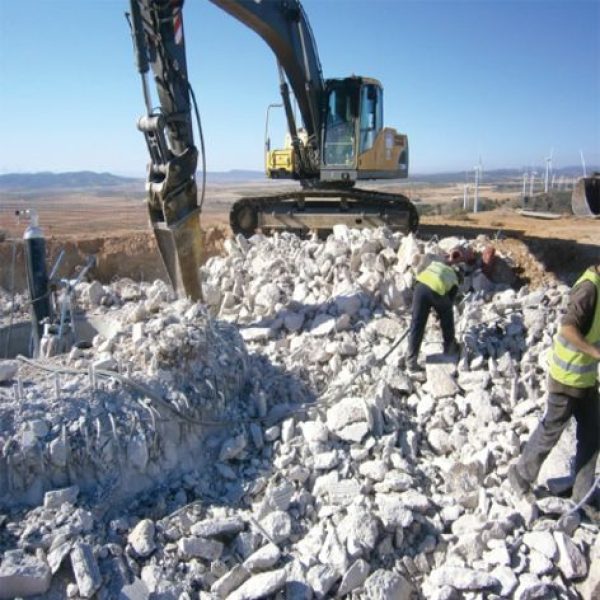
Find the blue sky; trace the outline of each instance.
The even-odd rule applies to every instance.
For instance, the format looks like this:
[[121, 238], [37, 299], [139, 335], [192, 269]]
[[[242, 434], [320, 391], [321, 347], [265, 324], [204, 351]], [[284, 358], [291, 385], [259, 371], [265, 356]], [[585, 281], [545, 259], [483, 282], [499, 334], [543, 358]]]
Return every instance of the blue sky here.
[[[471, 169], [480, 155], [485, 169], [539, 165], [554, 147], [554, 166], [578, 165], [581, 149], [588, 164], [600, 164], [600, 0], [443, 0], [307, 0], [303, 2], [315, 35], [325, 77], [340, 77], [355, 74], [376, 77], [384, 84], [385, 124], [409, 135], [412, 173]], [[127, 0], [0, 0], [0, 172], [91, 170], [143, 176], [147, 157], [144, 140], [134, 124], [144, 110], [140, 81], [135, 69], [129, 30], [123, 15], [128, 8]], [[274, 55], [258, 36], [206, 0], [187, 0], [184, 10], [189, 76], [199, 102], [206, 141], [208, 170], [262, 169], [266, 106], [279, 99]], [[276, 118], [272, 145], [279, 144]]]

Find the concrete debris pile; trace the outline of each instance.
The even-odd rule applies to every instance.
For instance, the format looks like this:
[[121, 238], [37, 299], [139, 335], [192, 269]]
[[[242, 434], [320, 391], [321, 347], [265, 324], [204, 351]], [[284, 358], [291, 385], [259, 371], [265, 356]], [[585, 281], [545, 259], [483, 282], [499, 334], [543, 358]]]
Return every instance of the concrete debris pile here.
[[[104, 323], [105, 335], [96, 334], [89, 349], [74, 347], [69, 354], [42, 363], [43, 370], [32, 371], [30, 364], [13, 360], [0, 363], [12, 367], [13, 384], [0, 388], [0, 418], [3, 425], [0, 434], [0, 499], [4, 504], [39, 503], [45, 490], [76, 483], [84, 490], [110, 486], [129, 495], [163, 480], [165, 472], [197, 466], [202, 450], [200, 433], [208, 420], [238, 418], [246, 413], [238, 401], [245, 385], [248, 360], [242, 340], [234, 327], [211, 319], [200, 305], [184, 301], [173, 301], [165, 285], [159, 282], [138, 293], [135, 301], [127, 301], [127, 289], [103, 316], [95, 317]], [[81, 286], [87, 295], [95, 284]], [[118, 294], [118, 285], [108, 294]]]
[[[600, 526], [572, 510], [572, 502], [553, 495], [569, 470], [570, 439], [562, 440], [545, 465], [540, 480], [549, 490], [532, 505], [516, 496], [506, 481], [506, 471], [544, 410], [545, 356], [564, 307], [566, 287], [556, 286], [536, 290], [474, 289], [475, 272], [465, 277], [456, 322], [464, 344], [458, 365], [441, 353], [440, 329], [430, 322], [425, 343], [427, 382], [412, 381], [403, 371], [402, 334], [408, 323], [414, 270], [427, 253], [445, 253], [462, 240], [448, 239], [428, 243], [382, 230], [361, 232], [338, 228], [326, 241], [302, 240], [290, 235], [229, 240], [225, 256], [211, 259], [203, 269], [203, 287], [214, 321], [198, 306], [164, 301], [157, 312], [148, 309], [149, 290], [130, 302], [122, 301], [126, 283], [103, 288], [93, 304], [117, 316], [119, 335], [96, 341], [88, 356], [71, 355], [70, 362], [82, 368], [91, 361], [114, 359], [117, 366], [131, 363], [130, 379], [144, 382], [182, 415], [209, 392], [195, 375], [204, 352], [214, 351], [219, 387], [234, 379], [233, 394], [243, 387], [241, 374], [232, 365], [245, 364], [246, 385], [243, 403], [229, 402], [231, 390], [223, 391], [231, 425], [203, 430], [203, 464], [141, 491], [125, 505], [100, 498], [107, 482], [85, 490], [73, 479], [45, 492], [43, 504], [33, 509], [7, 508], [0, 518], [0, 597], [45, 593], [44, 597], [252, 599], [266, 597], [293, 599], [340, 597], [408, 600], [412, 598], [591, 598], [600, 594]], [[101, 391], [61, 403], [79, 409], [91, 444], [94, 402], [101, 395], [105, 405], [131, 406], [117, 377]], [[116, 437], [130, 440], [149, 423], [156, 405], [146, 404], [136, 424], [130, 421]], [[140, 340], [133, 342], [133, 329], [141, 324]], [[171, 422], [166, 410], [154, 423]], [[180, 360], [170, 344], [186, 349]], [[172, 449], [184, 457], [176, 437]], [[19, 410], [35, 405], [33, 396]]]

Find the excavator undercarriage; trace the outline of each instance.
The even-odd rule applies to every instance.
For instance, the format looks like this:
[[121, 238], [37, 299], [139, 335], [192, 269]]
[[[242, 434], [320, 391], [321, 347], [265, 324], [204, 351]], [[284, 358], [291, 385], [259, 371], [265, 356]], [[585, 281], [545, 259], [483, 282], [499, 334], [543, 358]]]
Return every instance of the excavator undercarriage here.
[[410, 200], [403, 195], [375, 191], [347, 188], [349, 189], [307, 189], [275, 195], [243, 198], [236, 201], [230, 212], [230, 225], [233, 232], [249, 236], [259, 230], [265, 233], [284, 230], [302, 234], [314, 231], [320, 234], [330, 232], [335, 224], [344, 224], [350, 227], [369, 228], [384, 226], [407, 233], [417, 229], [419, 219], [416, 209]]

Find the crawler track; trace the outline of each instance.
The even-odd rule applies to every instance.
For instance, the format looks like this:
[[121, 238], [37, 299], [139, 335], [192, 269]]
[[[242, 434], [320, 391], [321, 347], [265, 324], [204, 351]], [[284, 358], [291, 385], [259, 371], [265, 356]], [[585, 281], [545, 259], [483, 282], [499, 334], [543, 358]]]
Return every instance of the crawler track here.
[[259, 229], [266, 233], [279, 230], [291, 231], [305, 233], [309, 231], [328, 232], [337, 224], [345, 224], [352, 227], [373, 227], [384, 226], [407, 233], [417, 229], [419, 221], [417, 210], [409, 199], [403, 195], [358, 189], [334, 190], [312, 189], [267, 196], [242, 198], [235, 203], [230, 212], [230, 223], [233, 233], [251, 236]]

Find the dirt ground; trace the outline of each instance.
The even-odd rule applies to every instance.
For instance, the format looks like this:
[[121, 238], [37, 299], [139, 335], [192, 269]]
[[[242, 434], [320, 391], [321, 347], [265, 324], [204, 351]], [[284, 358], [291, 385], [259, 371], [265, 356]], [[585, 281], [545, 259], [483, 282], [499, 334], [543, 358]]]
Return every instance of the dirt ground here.
[[[151, 231], [143, 200], [129, 197], [105, 197], [70, 194], [38, 197], [3, 198], [0, 213], [0, 232], [4, 232], [5, 241], [0, 242], [0, 287], [11, 289], [13, 280], [16, 289], [22, 289], [26, 284], [24, 273], [23, 250], [20, 243], [26, 223], [15, 218], [15, 210], [36, 209], [47, 240], [49, 266], [53, 265], [61, 250], [66, 251], [58, 276], [72, 278], [92, 253], [98, 259], [94, 276], [104, 283], [118, 277], [149, 280], [166, 277]], [[499, 252], [513, 262], [522, 281], [535, 286], [555, 277], [570, 285], [580, 272], [592, 262], [600, 260], [600, 220], [579, 218], [565, 215], [551, 220], [524, 216], [510, 208], [500, 208], [490, 211], [467, 214], [422, 216], [418, 235], [425, 238], [457, 235], [472, 239], [484, 234], [492, 241]], [[209, 190], [201, 221], [205, 234], [205, 259], [221, 252], [225, 239], [229, 236], [228, 211], [233, 200], [240, 195], [263, 192], [261, 185], [214, 186]], [[419, 197], [437, 198], [440, 202], [456, 193], [453, 185], [444, 190], [419, 188]], [[408, 188], [403, 191], [410, 196]]]

